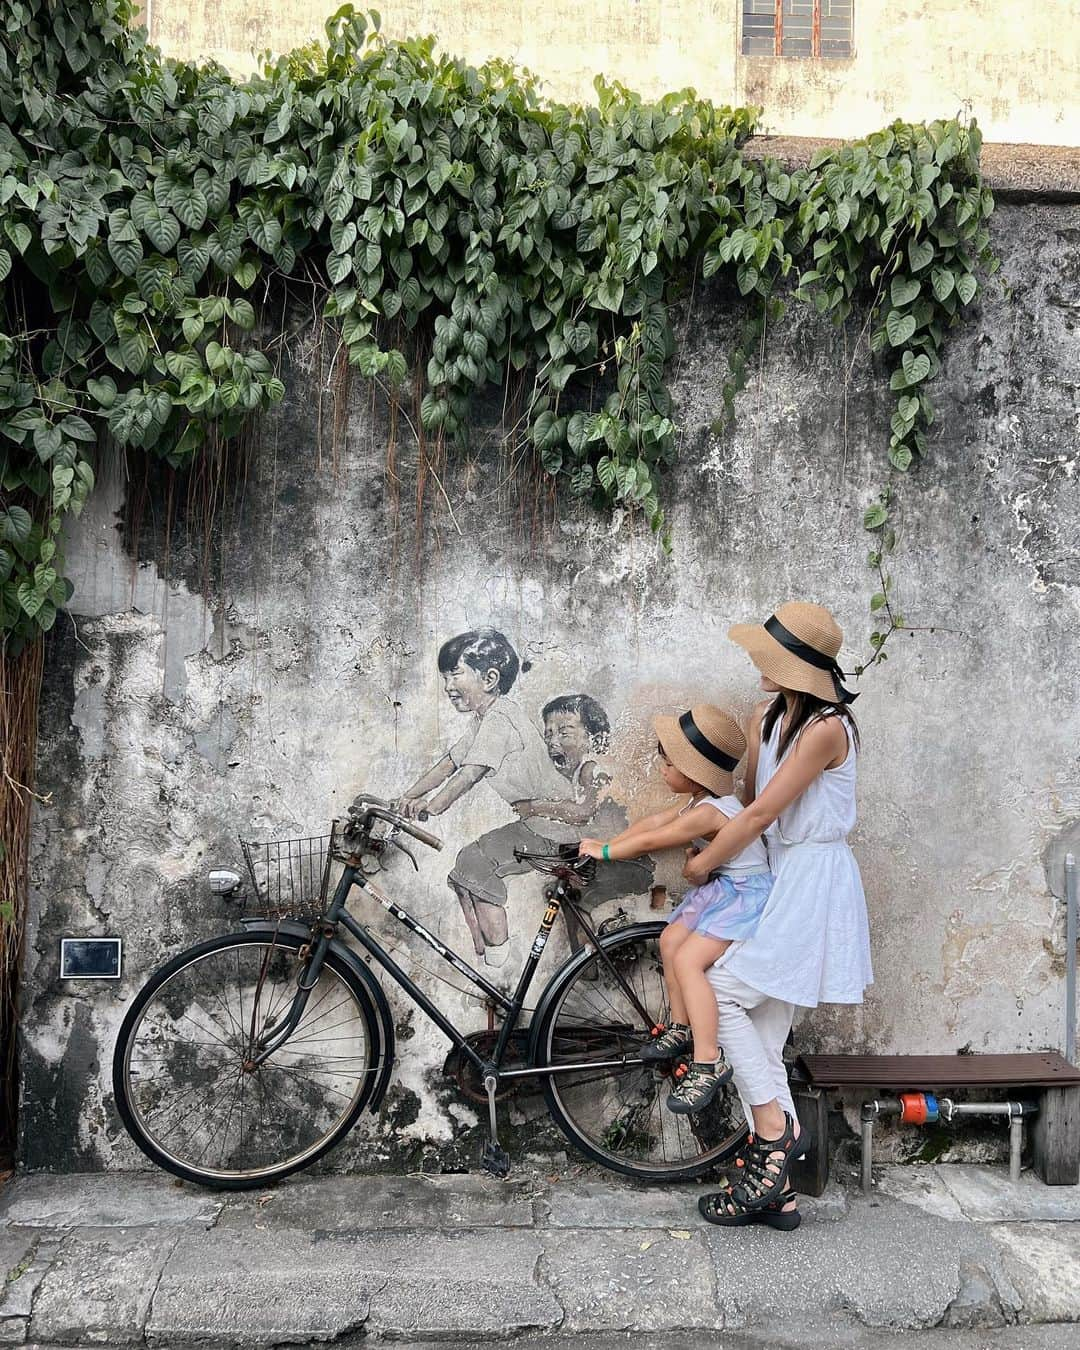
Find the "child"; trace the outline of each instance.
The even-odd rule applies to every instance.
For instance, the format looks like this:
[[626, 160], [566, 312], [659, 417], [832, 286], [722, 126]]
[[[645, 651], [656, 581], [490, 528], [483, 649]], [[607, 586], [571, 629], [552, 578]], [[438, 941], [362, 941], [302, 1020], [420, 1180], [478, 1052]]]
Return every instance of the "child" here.
[[[569, 694], [548, 701], [542, 712], [547, 753], [558, 773], [571, 784], [572, 798], [549, 801], [523, 801], [513, 806], [521, 820], [545, 819], [564, 822], [577, 827], [579, 833], [614, 835], [627, 828], [626, 810], [609, 796], [600, 796], [612, 779], [596, 761], [609, 750], [610, 724], [605, 708], [587, 694]], [[650, 888], [653, 875], [652, 861], [648, 858], [645, 863], [625, 861], [599, 871], [594, 884], [584, 891], [579, 905], [588, 914], [607, 901], [642, 893]], [[568, 909], [565, 914], [572, 951], [580, 950], [587, 936]]]
[[[667, 1060], [693, 1049], [692, 1067], [666, 1101], [669, 1109], [682, 1114], [704, 1111], [733, 1072], [717, 1046], [718, 1005], [705, 974], [734, 941], [754, 935], [773, 882], [763, 841], [757, 837], [685, 895], [659, 940], [672, 1017], [671, 1026], [658, 1029], [640, 1052], [646, 1063]], [[692, 843], [698, 849], [720, 836], [743, 807], [733, 793], [732, 773], [746, 749], [746, 741], [735, 720], [718, 708], [702, 704], [677, 717], [655, 718], [662, 778], [673, 793], [690, 795], [690, 800], [640, 820], [607, 843], [593, 839], [581, 840], [581, 854], [606, 860], [631, 858], [643, 853]]]
[[[470, 728], [429, 771], [410, 787], [396, 805], [406, 816], [439, 815], [483, 780], [511, 806], [532, 799], [566, 800], [566, 782], [557, 772], [537, 727], [509, 694], [521, 669], [516, 651], [500, 631], [484, 627], [461, 634], [445, 642], [438, 653], [438, 666], [450, 705], [470, 718]], [[505, 876], [528, 869], [514, 860], [514, 848], [540, 852], [551, 851], [552, 842], [571, 842], [578, 834], [567, 825], [538, 818], [531, 827], [518, 820], [491, 831], [461, 850], [446, 881], [457, 896], [478, 957], [491, 966], [502, 966], [508, 952]]]

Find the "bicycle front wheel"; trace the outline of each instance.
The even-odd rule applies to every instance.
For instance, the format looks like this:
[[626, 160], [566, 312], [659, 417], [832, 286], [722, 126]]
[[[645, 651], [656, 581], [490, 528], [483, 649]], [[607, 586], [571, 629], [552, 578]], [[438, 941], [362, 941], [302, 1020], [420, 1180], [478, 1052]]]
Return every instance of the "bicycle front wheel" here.
[[654, 1025], [668, 1022], [668, 1004], [658, 943], [663, 923], [637, 925], [602, 939], [602, 953], [583, 951], [555, 976], [544, 999], [533, 1043], [535, 1065], [561, 1069], [545, 1078], [545, 1094], [550, 1114], [576, 1149], [607, 1168], [647, 1181], [671, 1181], [696, 1177], [731, 1155], [743, 1140], [747, 1129], [737, 1094], [728, 1083], [707, 1110], [694, 1116], [677, 1115], [666, 1108], [676, 1061], [664, 1064], [643, 1064], [635, 1055]]
[[378, 1064], [379, 1032], [369, 994], [335, 955], [330, 952], [293, 1033], [263, 1064], [253, 1064], [261, 1040], [283, 1025], [294, 1004], [304, 939], [292, 934], [237, 933], [204, 942], [181, 954], [156, 972], [135, 998], [122, 1023], [113, 1058], [113, 1086], [119, 1114], [136, 1144], [155, 1164], [184, 1179], [220, 1189], [246, 1189], [269, 1184], [314, 1162], [346, 1135], [369, 1098]]

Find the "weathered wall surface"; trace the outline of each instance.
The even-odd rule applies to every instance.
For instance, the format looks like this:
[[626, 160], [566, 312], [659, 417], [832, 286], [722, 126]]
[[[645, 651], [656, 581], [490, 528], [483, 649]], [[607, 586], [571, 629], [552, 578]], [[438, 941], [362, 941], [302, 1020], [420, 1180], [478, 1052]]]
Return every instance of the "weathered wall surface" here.
[[[195, 516], [167, 532], [163, 502], [144, 505], [138, 562], [123, 541], [123, 483], [99, 491], [71, 546], [77, 588], [71, 616], [50, 637], [38, 780], [52, 802], [37, 814], [25, 990], [23, 1160], [30, 1167], [122, 1166], [139, 1161], [111, 1109], [107, 1064], [125, 1001], [163, 956], [229, 926], [228, 909], [202, 883], [210, 861], [236, 861], [236, 832], [315, 832], [362, 787], [395, 795], [438, 758], [463, 727], [444, 695], [435, 662], [441, 641], [478, 623], [497, 626], [531, 664], [512, 694], [533, 717], [553, 695], [586, 691], [605, 707], [611, 726], [612, 799], [634, 812], [652, 804], [649, 717], [703, 698], [749, 710], [756, 677], [724, 633], [731, 621], [762, 618], [787, 597], [815, 598], [834, 608], [846, 631], [849, 669], [867, 631], [864, 507], [880, 483], [889, 401], [855, 318], [840, 332], [795, 306], [771, 334], [762, 368], [739, 401], [736, 429], [714, 438], [731, 314], [708, 288], [688, 315], [675, 380], [684, 457], [667, 490], [675, 553], [667, 560], [644, 530], [565, 509], [554, 529], [537, 539], [506, 504], [505, 468], [490, 437], [428, 484], [424, 522], [416, 544], [410, 452], [399, 444], [400, 522], [386, 475], [385, 417], [358, 380], [348, 408], [348, 450], [317, 470], [318, 400], [311, 336], [299, 315], [289, 337], [288, 400], [259, 433], [246, 484], [217, 505], [223, 547], [206, 568]], [[928, 463], [903, 486], [904, 530], [896, 571], [905, 616], [921, 630], [892, 640], [889, 661], [866, 677], [857, 709], [864, 735], [856, 848], [869, 894], [877, 983], [862, 1009], [821, 1009], [798, 1024], [800, 1046], [906, 1052], [1031, 1049], [1061, 1043], [1064, 916], [1043, 862], [1080, 823], [1080, 501], [1077, 436], [1080, 425], [1080, 208], [1000, 207], [993, 224], [1008, 294], [992, 289], [976, 319], [955, 335], [935, 391], [940, 411]], [[394, 1163], [430, 1149], [452, 1160], [475, 1113], [440, 1079], [445, 1040], [398, 1003], [407, 1054], [380, 1120], [366, 1119], [333, 1165]], [[509, 807], [481, 784], [435, 823], [452, 847], [393, 874], [409, 907], [446, 941], [468, 953], [468, 934], [445, 880], [455, 849], [510, 818]], [[65, 934], [120, 934], [127, 944], [121, 984], [58, 982], [58, 939]], [[508, 911], [515, 954], [528, 943], [542, 907], [536, 878], [510, 878]], [[429, 976], [436, 958], [402, 941], [404, 964], [462, 1020], [482, 1028], [484, 1011]], [[675, 867], [662, 859], [657, 876], [675, 885]], [[645, 913], [646, 895], [621, 903]]]
[[[438, 33], [442, 50], [459, 54], [475, 64], [500, 55], [542, 74], [554, 98], [591, 101], [598, 70], [653, 98], [688, 85], [718, 103], [762, 105], [767, 111], [765, 130], [782, 135], [850, 138], [865, 135], [898, 117], [913, 121], [952, 116], [968, 102], [989, 141], [1075, 146], [1080, 140], [1080, 14], [1075, 0], [1051, 0], [1035, 7], [1006, 0], [971, 5], [968, 0], [855, 0], [853, 56], [846, 61], [742, 56], [742, 0], [597, 0], [588, 3], [523, 4], [518, 0], [482, 0], [465, 6], [454, 0], [403, 0], [379, 6], [387, 36]], [[254, 53], [284, 51], [322, 37], [322, 22], [335, 6], [294, 1], [208, 0], [182, 4], [145, 0], [144, 15], [152, 39], [168, 56], [212, 56], [239, 73], [254, 69]]]

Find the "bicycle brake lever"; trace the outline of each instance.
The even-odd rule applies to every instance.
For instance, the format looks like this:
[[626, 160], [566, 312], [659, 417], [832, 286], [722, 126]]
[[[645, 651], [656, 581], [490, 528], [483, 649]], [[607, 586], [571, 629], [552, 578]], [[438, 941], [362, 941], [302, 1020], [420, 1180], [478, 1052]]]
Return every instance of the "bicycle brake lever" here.
[[389, 836], [386, 841], [396, 848], [408, 857], [417, 872], [420, 870], [418, 862], [412, 851], [393, 836]]

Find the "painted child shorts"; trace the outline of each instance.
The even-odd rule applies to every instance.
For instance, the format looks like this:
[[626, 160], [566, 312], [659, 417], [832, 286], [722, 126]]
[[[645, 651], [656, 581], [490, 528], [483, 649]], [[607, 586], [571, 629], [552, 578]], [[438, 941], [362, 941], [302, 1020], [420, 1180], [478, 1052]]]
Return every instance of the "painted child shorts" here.
[[671, 915], [669, 922], [678, 922], [698, 933], [716, 939], [744, 940], [754, 936], [774, 882], [773, 873], [766, 872], [737, 877], [722, 874], [689, 891]]

